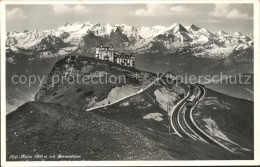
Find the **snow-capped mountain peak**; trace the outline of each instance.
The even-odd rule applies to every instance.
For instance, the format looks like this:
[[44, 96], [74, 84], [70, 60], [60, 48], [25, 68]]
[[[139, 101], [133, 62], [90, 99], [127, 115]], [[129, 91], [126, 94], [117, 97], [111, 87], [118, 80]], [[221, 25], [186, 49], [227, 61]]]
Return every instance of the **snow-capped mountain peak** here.
[[219, 31], [215, 34], [218, 36], [224, 36], [229, 35], [229, 34], [222, 30]]
[[188, 32], [182, 25], [178, 23], [175, 23], [169, 27], [168, 28], [168, 32], [175, 34], [179, 32], [187, 32], [188, 34]]
[[192, 24], [189, 26], [184, 27], [190, 32], [194, 32], [192, 33], [199, 31], [200, 28], [199, 28], [193, 24]]
[[[158, 25], [151, 27], [142, 27], [138, 28], [130, 25], [120, 24], [113, 25], [110, 23], [103, 25], [99, 23], [93, 24], [89, 22], [80, 23], [81, 22], [67, 23], [60, 27], [50, 30], [39, 30], [23, 31], [19, 32], [13, 31], [7, 33], [7, 38], [6, 43], [7, 47], [16, 52], [23, 50], [38, 51], [36, 52], [50, 50], [59, 47], [76, 47], [83, 46], [83, 48], [92, 49], [94, 48], [100, 43], [106, 44], [113, 43], [115, 47], [119, 47], [121, 49], [139, 52], [149, 51], [151, 49], [162, 49], [162, 51], [174, 51], [179, 48], [188, 48], [195, 51], [192, 54], [196, 56], [205, 54], [209, 56], [214, 55], [228, 55], [235, 49], [246, 49], [249, 47], [253, 47], [253, 37], [245, 35], [243, 37], [242, 34], [237, 32], [233, 35], [228, 34], [222, 30], [214, 34], [211, 31], [204, 28], [200, 28], [193, 24], [185, 27], [179, 23], [175, 23], [168, 27]], [[76, 50], [74, 48], [67, 50]], [[63, 51], [58, 53], [64, 53], [64, 48]]]
[[108, 23], [104, 26], [108, 29], [112, 29], [114, 26], [110, 23]]
[[209, 38], [214, 38], [215, 36], [213, 33], [205, 28], [201, 28], [200, 30], [199, 28], [199, 32], [204, 35], [208, 37]]
[[156, 25], [156, 26], [151, 27], [153, 28], [163, 30], [167, 29], [163, 26]]
[[168, 27], [168, 29], [172, 29], [177, 26], [178, 27], [183, 26], [179, 23], [176, 23], [172, 24], [172, 25]]
[[232, 35], [237, 36], [242, 36], [242, 33], [238, 32], [236, 32]]

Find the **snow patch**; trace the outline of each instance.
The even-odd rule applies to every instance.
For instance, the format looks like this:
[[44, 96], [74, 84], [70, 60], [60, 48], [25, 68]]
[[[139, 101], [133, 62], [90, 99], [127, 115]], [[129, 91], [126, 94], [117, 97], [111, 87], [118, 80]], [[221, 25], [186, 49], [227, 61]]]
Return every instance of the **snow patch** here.
[[148, 130], [153, 131], [154, 131], [154, 130], [145, 126]]
[[161, 113], [150, 113], [148, 114], [144, 116], [143, 115], [143, 119], [152, 119], [156, 121], [162, 121], [163, 120], [162, 115]]
[[231, 105], [227, 103], [223, 102], [220, 102], [217, 97], [208, 97], [204, 98], [204, 99], [202, 103], [203, 105], [216, 107], [222, 109], [230, 109], [230, 107]]
[[122, 102], [124, 103], [120, 104], [120, 106], [125, 106], [123, 107], [128, 106], [131, 104], [128, 102]]
[[108, 104], [112, 103], [127, 96], [129, 96], [133, 94], [138, 92], [140, 90], [137, 88], [135, 88], [131, 85], [125, 85], [121, 87], [116, 87], [111, 90], [108, 95], [107, 98], [101, 101], [96, 103], [94, 107], [95, 107]]
[[220, 130], [219, 129], [215, 121], [209, 118], [204, 118], [203, 120], [206, 124], [205, 126], [208, 130], [210, 133], [211, 135], [212, 133], [214, 137], [218, 137], [219, 138], [235, 145], [239, 146], [238, 144], [231, 140]]
[[167, 106], [171, 108], [174, 106], [174, 102], [178, 101], [177, 100], [178, 94], [172, 91], [165, 88], [165, 87], [161, 87], [163, 88], [157, 89], [153, 92], [156, 97], [157, 102], [159, 103], [161, 108], [166, 111], [167, 111]]
[[250, 149], [244, 148], [240, 148], [244, 151], [252, 151]]

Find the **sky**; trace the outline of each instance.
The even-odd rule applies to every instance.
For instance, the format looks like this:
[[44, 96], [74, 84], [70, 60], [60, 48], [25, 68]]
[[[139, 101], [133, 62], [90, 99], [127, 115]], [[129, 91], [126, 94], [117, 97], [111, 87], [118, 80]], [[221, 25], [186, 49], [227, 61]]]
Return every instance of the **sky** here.
[[193, 24], [201, 28], [205, 28], [213, 32], [223, 30], [228, 33], [232, 34], [237, 31], [248, 35], [253, 33], [253, 4], [82, 4], [74, 5], [54, 4], [35, 5], [21, 4], [19, 5], [6, 5], [6, 26], [7, 31], [20, 31], [38, 29], [51, 29], [60, 27], [66, 23], [83, 22], [89, 22], [93, 24], [100, 23], [104, 25], [108, 23], [113, 24], [122, 24], [131, 25], [137, 27], [147, 26], [150, 27], [158, 25], [167, 27], [175, 23], [179, 23], [184, 26]]

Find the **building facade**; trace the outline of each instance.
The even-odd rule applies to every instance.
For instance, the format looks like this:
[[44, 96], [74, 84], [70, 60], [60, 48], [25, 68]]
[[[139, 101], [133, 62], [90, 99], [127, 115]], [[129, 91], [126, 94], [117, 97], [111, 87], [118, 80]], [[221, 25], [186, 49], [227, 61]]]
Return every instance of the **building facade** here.
[[101, 45], [96, 47], [96, 51], [95, 56], [96, 59], [105, 60], [119, 64], [123, 66], [132, 67], [134, 68], [135, 66], [135, 56], [133, 54], [127, 55], [129, 54], [125, 55], [124, 53], [119, 53], [114, 51], [113, 45], [111, 43], [110, 47], [104, 47], [101, 43]]

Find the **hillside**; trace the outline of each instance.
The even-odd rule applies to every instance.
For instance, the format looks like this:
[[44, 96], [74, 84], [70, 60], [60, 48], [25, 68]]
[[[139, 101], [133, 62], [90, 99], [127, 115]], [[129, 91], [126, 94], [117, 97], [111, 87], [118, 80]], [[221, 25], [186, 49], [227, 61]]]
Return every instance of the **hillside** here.
[[[66, 56], [55, 63], [51, 70], [45, 83], [35, 96], [35, 102], [29, 102], [23, 105], [11, 113], [7, 115], [7, 158], [12, 154], [42, 154], [48, 156], [43, 160], [54, 160], [47, 155], [70, 155], [74, 154], [77, 158], [68, 157], [69, 160], [161, 160], [191, 160], [196, 159], [205, 160], [214, 159], [218, 160], [235, 159], [241, 159], [238, 155], [231, 153], [220, 147], [189, 138], [180, 138], [171, 128], [171, 136], [168, 131], [169, 129], [168, 111], [176, 105], [184, 94], [188, 91], [188, 85], [184, 84], [167, 83], [166, 79], [167, 74], [175, 76], [169, 72], [156, 82], [156, 74], [118, 65], [107, 61], [98, 60], [79, 54], [75, 54]], [[230, 125], [219, 120], [233, 121], [231, 119], [237, 115], [233, 112], [225, 112], [225, 119], [220, 116], [212, 117], [216, 122], [220, 128], [227, 126], [227, 129], [223, 133], [242, 146], [248, 149], [252, 149], [253, 145], [252, 140], [252, 113], [244, 111], [248, 108], [251, 112], [252, 103], [244, 102], [240, 101], [244, 108], [235, 106], [239, 102], [228, 96], [222, 94], [218, 99], [222, 101], [227, 101], [232, 108], [239, 113], [236, 120]], [[99, 78], [104, 79], [110, 78], [112, 75], [114, 80], [125, 75], [125, 82], [121, 83], [108, 83], [100, 82]], [[80, 81], [83, 77], [93, 77], [92, 83], [84, 83], [72, 82], [71, 78], [78, 76]], [[200, 116], [195, 118], [201, 124], [207, 111]], [[243, 126], [245, 129], [241, 135], [236, 126]], [[243, 117], [248, 117], [242, 125], [237, 121]], [[75, 57], [77, 61], [69, 61], [71, 55]], [[251, 155], [242, 158], [245, 159], [251, 159]], [[53, 77], [61, 79], [58, 81], [52, 79]], [[94, 107], [97, 109], [89, 110]]]
[[110, 107], [95, 110], [93, 112], [106, 118], [118, 121], [128, 126], [134, 127], [138, 131], [145, 135], [145, 136], [162, 144], [165, 145], [168, 151], [172, 155], [176, 155], [177, 159], [187, 160], [204, 159], [241, 159], [237, 155], [230, 153], [223, 149], [216, 146], [212, 145], [199, 141], [195, 141], [189, 138], [181, 138], [175, 133], [173, 129], [170, 130], [171, 135], [169, 135], [169, 119], [166, 106], [166, 104], [164, 109], [163, 104], [168, 103], [167, 98], [163, 98], [164, 95], [159, 96], [157, 92], [162, 90], [161, 86], [157, 87], [155, 86], [141, 94], [127, 99], [121, 102]]
[[[13, 112], [7, 115], [7, 160], [13, 160], [17, 161], [22, 160], [27, 160], [31, 161], [40, 160], [48, 160], [52, 161], [57, 160], [129, 160], [133, 159], [146, 160], [150, 160], [175, 159], [175, 157], [170, 155], [161, 144], [150, 139], [138, 132], [118, 122], [103, 118], [92, 113], [74, 109], [55, 104], [36, 102], [28, 102]], [[40, 155], [47, 156], [47, 158], [34, 158], [22, 158], [12, 159], [10, 155]], [[69, 157], [61, 157], [61, 155], [67, 156]], [[52, 157], [54, 154], [56, 157]]]
[[221, 93], [208, 89], [206, 95], [195, 110], [194, 113], [195, 120], [201, 128], [211, 135], [217, 140], [223, 142], [237, 152], [243, 153], [247, 157], [253, 158], [254, 152], [253, 153], [254, 147], [254, 102], [227, 96]]
[[[95, 107], [99, 105], [111, 103], [117, 100], [126, 96], [137, 92], [141, 89], [144, 88], [156, 79], [156, 75], [148, 72], [147, 71], [144, 77], [144, 72], [131, 68], [121, 66], [114, 63], [108, 62], [87, 57], [83, 55], [73, 55], [77, 57], [77, 62], [67, 62], [69, 56], [57, 61], [49, 74], [46, 82], [34, 98], [38, 101], [49, 102], [53, 102], [67, 106], [69, 106], [84, 110], [91, 107]], [[134, 74], [138, 75], [138, 78], [133, 77], [133, 73]], [[54, 77], [60, 77], [63, 76], [63, 79], [58, 79]], [[88, 78], [88, 83], [86, 83]]]
[[[147, 129], [157, 121], [149, 120], [143, 122], [146, 126], [140, 124], [138, 129], [134, 126], [128, 126], [122, 123], [101, 117], [91, 112], [86, 112], [55, 104], [38, 102], [28, 102], [13, 112], [7, 115], [7, 160], [80, 160], [161, 160], [190, 159], [235, 159], [239, 157], [214, 146], [203, 143], [190, 140], [183, 140], [176, 136], [171, 136], [167, 134], [167, 129], [161, 125], [153, 131]], [[30, 155], [47, 155], [47, 158], [27, 158], [9, 159], [10, 155], [21, 155], [19, 154]], [[59, 154], [68, 156], [74, 155], [74, 158], [68, 157], [58, 158]], [[56, 158], [49, 157], [56, 154]]]

